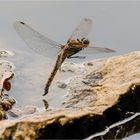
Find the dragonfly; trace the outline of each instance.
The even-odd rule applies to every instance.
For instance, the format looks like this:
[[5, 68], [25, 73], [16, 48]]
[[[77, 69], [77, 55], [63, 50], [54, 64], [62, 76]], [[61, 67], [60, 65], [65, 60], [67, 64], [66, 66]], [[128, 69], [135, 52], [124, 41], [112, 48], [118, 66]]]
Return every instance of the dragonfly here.
[[19, 35], [25, 42], [26, 44], [36, 52], [49, 58], [55, 58], [57, 55], [57, 58], [53, 68], [46, 83], [43, 96], [47, 94], [49, 90], [49, 88], [58, 70], [61, 70], [61, 66], [62, 64], [65, 60], [66, 59], [76, 58], [83, 59], [86, 57], [84, 56], [78, 56], [74, 55], [78, 53], [79, 52], [80, 52], [93, 54], [95, 53], [102, 52], [100, 53], [107, 52], [105, 53], [116, 52], [112, 49], [102, 47], [98, 47], [92, 46], [91, 47], [89, 39], [87, 39], [87, 36], [92, 27], [93, 23], [91, 19], [87, 18], [84, 18], [75, 29], [70, 36], [67, 41], [66, 44], [62, 45], [41, 34], [37, 31], [25, 23], [20, 21], [16, 21], [14, 24], [14, 27], [16, 31]]

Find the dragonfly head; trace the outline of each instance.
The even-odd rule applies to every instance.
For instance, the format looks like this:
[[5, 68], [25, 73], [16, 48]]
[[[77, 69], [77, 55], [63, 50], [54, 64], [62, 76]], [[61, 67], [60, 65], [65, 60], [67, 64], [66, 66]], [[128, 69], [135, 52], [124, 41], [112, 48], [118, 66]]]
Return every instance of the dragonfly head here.
[[89, 45], [90, 41], [88, 39], [84, 38], [82, 38], [81, 41], [81, 43], [85, 45]]

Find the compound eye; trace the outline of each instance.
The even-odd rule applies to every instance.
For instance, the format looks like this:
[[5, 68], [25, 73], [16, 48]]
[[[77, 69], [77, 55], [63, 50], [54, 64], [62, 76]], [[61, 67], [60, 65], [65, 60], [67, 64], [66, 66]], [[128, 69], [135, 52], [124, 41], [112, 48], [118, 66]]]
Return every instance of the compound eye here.
[[83, 40], [83, 44], [89, 44], [89, 40], [85, 39]]
[[85, 39], [86, 38], [82, 38], [81, 41], [83, 42]]

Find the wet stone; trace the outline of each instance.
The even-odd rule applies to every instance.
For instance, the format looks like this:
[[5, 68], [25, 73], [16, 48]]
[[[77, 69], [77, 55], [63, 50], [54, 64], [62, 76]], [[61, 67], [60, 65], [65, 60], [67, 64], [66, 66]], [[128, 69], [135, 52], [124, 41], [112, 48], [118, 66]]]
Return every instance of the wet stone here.
[[26, 115], [32, 114], [36, 112], [37, 110], [38, 109], [34, 106], [30, 105], [27, 105], [23, 107], [13, 107], [12, 110], [9, 111], [8, 114], [9, 115], [12, 117], [20, 117]]
[[4, 58], [9, 56], [13, 56], [14, 55], [13, 52], [12, 52], [5, 50], [0, 50], [0, 58], [3, 58], [4, 56]]
[[12, 63], [9, 62], [4, 60], [0, 60], [0, 89], [2, 93], [2, 89], [5, 88], [8, 90], [10, 89], [10, 84], [9, 83], [7, 84], [8, 83], [4, 84], [4, 83], [13, 77], [14, 73], [13, 72], [14, 67]]
[[81, 66], [71, 62], [64, 62], [63, 66], [62, 64], [62, 70], [61, 68], [62, 72], [64, 72], [77, 73], [83, 71], [83, 66]]
[[[1, 59], [0, 62], [0, 118], [1, 120], [6, 119], [7, 119], [7, 116], [6, 111], [10, 111], [8, 110], [12, 109], [13, 105], [16, 103], [15, 99], [7, 94], [5, 94], [5, 90], [8, 91], [11, 89], [11, 83], [9, 81], [12, 77], [13, 79], [14, 74], [13, 69], [14, 71], [14, 65], [9, 61], [3, 60]], [[0, 53], [0, 58], [3, 58], [4, 57], [5, 58], [9, 56], [12, 56], [13, 54], [13, 53], [9, 51], [5, 51], [1, 50]]]
[[64, 89], [67, 87], [67, 84], [63, 82], [58, 81], [57, 84], [58, 87]]
[[82, 82], [85, 84], [93, 86], [96, 86], [98, 81], [102, 79], [103, 77], [101, 73], [99, 72], [95, 73], [93, 72], [87, 75], [86, 76]]

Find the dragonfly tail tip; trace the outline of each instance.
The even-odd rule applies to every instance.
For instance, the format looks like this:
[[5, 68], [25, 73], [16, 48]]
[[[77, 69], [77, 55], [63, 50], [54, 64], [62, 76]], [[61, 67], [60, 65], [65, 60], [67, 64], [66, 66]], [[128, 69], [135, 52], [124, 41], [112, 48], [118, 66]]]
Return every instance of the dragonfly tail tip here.
[[45, 93], [42, 95], [45, 96], [48, 92], [48, 90], [45, 90]]
[[44, 96], [48, 93], [45, 93], [41, 96]]

